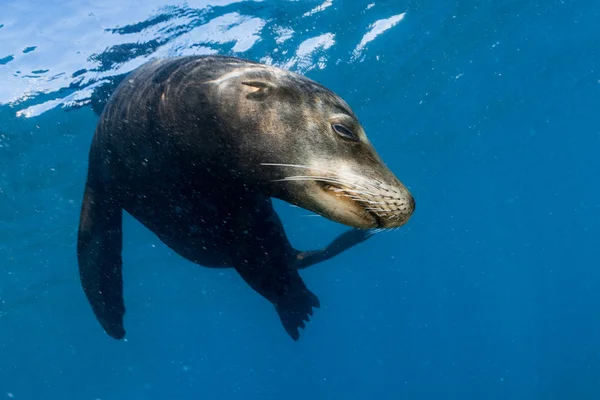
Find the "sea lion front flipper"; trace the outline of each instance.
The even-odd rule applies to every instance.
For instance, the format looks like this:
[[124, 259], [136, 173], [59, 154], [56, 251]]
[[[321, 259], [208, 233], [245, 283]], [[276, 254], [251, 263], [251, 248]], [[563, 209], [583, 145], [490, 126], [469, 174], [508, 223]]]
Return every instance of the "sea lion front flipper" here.
[[373, 230], [351, 229], [337, 236], [329, 245], [322, 249], [310, 251], [300, 252], [297, 255], [293, 268], [298, 269], [303, 269], [321, 262], [328, 260], [345, 251], [366, 240], [375, 234]]
[[310, 317], [313, 313], [313, 308], [320, 308], [319, 298], [308, 289], [297, 271], [286, 268], [278, 268], [269, 266], [265, 266], [261, 268], [255, 268], [245, 267], [236, 269], [245, 281], [256, 291], [268, 300], [273, 304], [287, 333], [296, 341], [299, 339], [299, 328], [304, 328]]
[[113, 197], [109, 189], [102, 184], [93, 185], [89, 178], [86, 184], [79, 225], [77, 250], [80, 278], [85, 293], [99, 322], [107, 333], [115, 339], [122, 339], [125, 335], [123, 324], [123, 318], [125, 311], [123, 297], [122, 266], [122, 209], [117, 196]]

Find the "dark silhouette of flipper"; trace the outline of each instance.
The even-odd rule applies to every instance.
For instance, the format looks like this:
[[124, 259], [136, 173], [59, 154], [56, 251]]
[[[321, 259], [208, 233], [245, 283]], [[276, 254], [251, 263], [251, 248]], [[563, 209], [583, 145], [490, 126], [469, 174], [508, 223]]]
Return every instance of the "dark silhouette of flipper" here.
[[303, 269], [316, 264], [330, 259], [364, 241], [375, 234], [373, 230], [350, 229], [336, 237], [329, 245], [322, 249], [302, 252], [297, 254], [295, 263], [292, 266], [292, 268], [299, 269]]
[[123, 324], [123, 317], [125, 312], [123, 296], [122, 265], [121, 253], [122, 249], [122, 209], [118, 199], [106, 184], [93, 179], [92, 175], [88, 175], [84, 195], [79, 226], [77, 251], [81, 283], [95, 315], [106, 332], [115, 339], [122, 339], [125, 335]]
[[296, 341], [300, 338], [299, 329], [305, 327], [305, 321], [308, 322], [310, 317], [313, 313], [313, 308], [320, 308], [319, 298], [308, 289], [297, 271], [287, 268], [283, 266], [264, 266], [260, 268], [253, 268], [249, 266], [235, 268], [246, 282], [257, 292], [271, 302], [274, 306], [287, 333]]

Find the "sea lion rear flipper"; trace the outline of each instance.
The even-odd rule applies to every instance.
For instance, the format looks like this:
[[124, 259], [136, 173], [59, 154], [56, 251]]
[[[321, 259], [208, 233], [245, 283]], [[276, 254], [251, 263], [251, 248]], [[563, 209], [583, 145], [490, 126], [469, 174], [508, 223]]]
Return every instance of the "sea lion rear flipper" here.
[[122, 209], [117, 199], [113, 197], [108, 189], [102, 185], [92, 185], [89, 178], [86, 185], [80, 218], [77, 249], [80, 278], [85, 293], [99, 322], [107, 333], [115, 339], [121, 339], [126, 335], [123, 326], [123, 318], [125, 311], [123, 297], [122, 266]]
[[299, 328], [305, 328], [304, 322], [309, 320], [309, 316], [313, 314], [313, 308], [320, 308], [319, 298], [308, 289], [297, 271], [283, 268], [279, 269], [266, 267], [258, 269], [242, 268], [235, 268], [238, 272], [247, 283], [256, 291], [268, 300], [273, 304], [287, 333], [295, 340], [299, 339]]
[[356, 229], [351, 229], [337, 236], [329, 245], [322, 249], [310, 251], [300, 252], [297, 254], [295, 263], [293, 264], [293, 268], [298, 269], [303, 269], [321, 262], [328, 260], [364, 241], [374, 235], [374, 231], [370, 230]]

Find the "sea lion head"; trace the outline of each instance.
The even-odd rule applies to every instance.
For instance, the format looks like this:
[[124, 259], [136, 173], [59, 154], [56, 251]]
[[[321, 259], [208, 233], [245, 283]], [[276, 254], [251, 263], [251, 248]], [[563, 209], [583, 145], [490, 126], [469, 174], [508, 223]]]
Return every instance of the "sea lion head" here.
[[373, 147], [357, 117], [345, 101], [330, 90], [303, 76], [271, 66], [249, 64], [234, 69], [209, 82], [213, 86], [218, 99], [220, 119], [226, 126], [222, 130], [236, 133], [236, 138], [230, 138], [238, 147], [229, 152], [236, 159], [237, 168], [243, 171], [246, 179], [251, 177], [252, 185], [263, 188], [271, 196], [314, 212], [331, 220], [356, 228], [393, 228], [401, 226], [409, 220], [415, 208], [414, 198], [406, 187], [386, 166]]

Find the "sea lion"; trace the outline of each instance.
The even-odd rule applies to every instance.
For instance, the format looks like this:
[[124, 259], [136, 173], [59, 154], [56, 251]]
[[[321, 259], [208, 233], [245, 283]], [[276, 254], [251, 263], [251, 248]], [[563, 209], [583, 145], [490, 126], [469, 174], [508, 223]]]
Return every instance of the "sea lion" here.
[[[333, 92], [306, 77], [271, 66], [227, 56], [185, 56], [148, 62], [135, 70], [120, 83], [103, 110], [90, 147], [88, 169], [79, 225], [77, 249], [81, 283], [98, 321], [110, 336], [118, 340], [125, 336], [122, 270], [122, 210], [126, 211], [154, 233], [162, 242], [187, 260], [206, 267], [232, 267], [257, 292], [273, 304], [286, 331], [295, 341], [319, 300], [305, 285], [297, 270], [330, 258], [368, 238], [375, 228], [396, 228], [407, 222], [415, 207], [414, 199], [407, 189], [384, 164], [371, 145], [351, 108]], [[270, 198], [278, 198], [353, 228], [322, 250], [302, 252], [292, 248]]]

